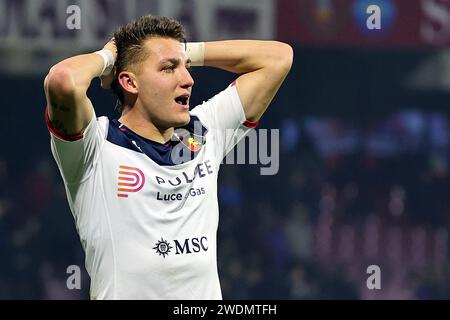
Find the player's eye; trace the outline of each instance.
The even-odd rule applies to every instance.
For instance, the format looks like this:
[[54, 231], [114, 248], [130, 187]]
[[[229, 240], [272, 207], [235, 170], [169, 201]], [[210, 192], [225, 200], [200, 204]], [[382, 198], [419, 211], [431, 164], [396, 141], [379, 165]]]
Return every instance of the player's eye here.
[[169, 73], [174, 71], [176, 67], [174, 66], [176, 65], [166, 65], [168, 66], [164, 66], [162, 69], [162, 71], [167, 72]]

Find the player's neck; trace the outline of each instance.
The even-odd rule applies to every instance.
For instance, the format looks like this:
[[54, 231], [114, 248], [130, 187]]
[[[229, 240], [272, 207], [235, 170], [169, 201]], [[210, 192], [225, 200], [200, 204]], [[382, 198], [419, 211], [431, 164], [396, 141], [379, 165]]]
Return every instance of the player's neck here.
[[138, 108], [133, 108], [129, 109], [125, 108], [124, 111], [118, 121], [137, 134], [147, 139], [163, 144], [170, 140], [173, 135], [174, 128], [162, 129], [159, 128], [150, 120], [139, 111]]

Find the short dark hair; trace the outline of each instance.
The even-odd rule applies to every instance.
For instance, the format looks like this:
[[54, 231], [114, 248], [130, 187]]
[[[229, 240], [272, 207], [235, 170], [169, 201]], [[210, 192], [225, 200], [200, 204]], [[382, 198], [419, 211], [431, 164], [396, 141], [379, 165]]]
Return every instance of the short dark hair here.
[[[118, 28], [113, 36], [117, 49], [117, 57], [115, 65], [116, 69], [116, 75], [133, 65], [141, 63], [148, 57], [148, 53], [143, 46], [143, 42], [148, 39], [154, 37], [170, 38], [186, 43], [184, 27], [174, 18], [147, 15], [135, 20], [134, 20]], [[112, 84], [111, 88], [118, 98], [118, 102], [117, 106], [120, 113], [123, 109], [124, 94], [116, 76]]]

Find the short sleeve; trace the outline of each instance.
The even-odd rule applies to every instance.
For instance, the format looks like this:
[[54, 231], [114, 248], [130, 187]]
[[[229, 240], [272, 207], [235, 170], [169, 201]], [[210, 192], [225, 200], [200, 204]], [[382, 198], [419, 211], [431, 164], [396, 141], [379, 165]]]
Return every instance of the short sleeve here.
[[92, 170], [100, 152], [100, 148], [105, 139], [105, 132], [101, 127], [94, 111], [92, 118], [84, 131], [79, 136], [70, 138], [64, 137], [57, 133], [53, 128], [51, 123], [48, 119], [47, 110], [46, 112], [47, 126], [50, 132], [51, 138], [51, 148], [53, 156], [59, 168], [65, 183], [69, 185], [74, 184], [78, 184], [84, 181], [88, 176]]
[[233, 84], [226, 89], [216, 95], [206, 102], [194, 108], [190, 114], [197, 116], [206, 127], [213, 137], [214, 141], [217, 145], [218, 154], [217, 155], [220, 161], [238, 144], [241, 139], [245, 137], [252, 128], [256, 127], [256, 123], [253, 123], [246, 120], [244, 110], [235, 85]]

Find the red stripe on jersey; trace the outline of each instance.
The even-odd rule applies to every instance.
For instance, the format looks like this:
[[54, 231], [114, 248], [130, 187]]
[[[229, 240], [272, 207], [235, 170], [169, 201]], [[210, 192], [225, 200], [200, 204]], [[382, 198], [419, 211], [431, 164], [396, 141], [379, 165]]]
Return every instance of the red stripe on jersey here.
[[237, 79], [233, 81], [230, 85], [230, 87], [232, 87], [236, 85], [236, 83]]
[[57, 137], [62, 140], [71, 142], [79, 140], [83, 138], [83, 132], [73, 136], [65, 135], [58, 132], [56, 130], [50, 120], [48, 115], [48, 111], [46, 107], [45, 112], [45, 118], [47, 127], [50, 132]]

